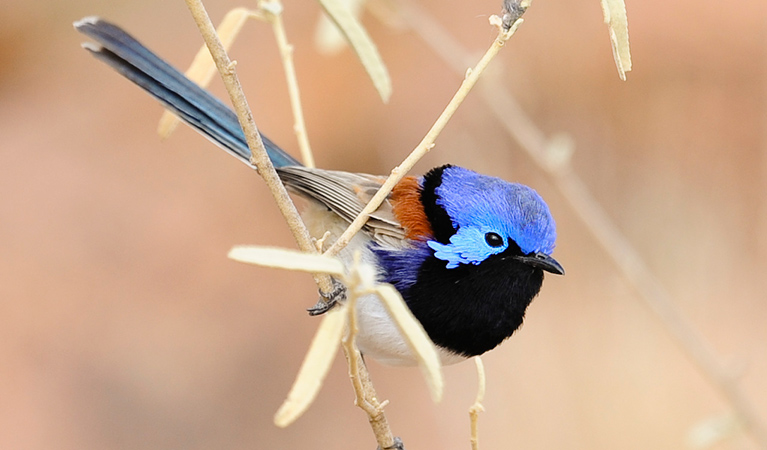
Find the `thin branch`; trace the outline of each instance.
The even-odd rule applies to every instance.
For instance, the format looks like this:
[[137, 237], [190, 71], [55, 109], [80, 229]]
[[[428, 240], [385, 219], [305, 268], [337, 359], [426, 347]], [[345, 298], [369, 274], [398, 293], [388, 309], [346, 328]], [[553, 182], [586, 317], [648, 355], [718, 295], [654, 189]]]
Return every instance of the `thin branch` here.
[[[279, 178], [266, 152], [235, 70], [235, 63], [230, 60], [225, 49], [218, 36], [211, 20], [207, 13], [201, 0], [186, 0], [186, 3], [219, 70], [252, 153], [251, 161], [256, 167], [270, 190], [294, 237], [300, 249], [305, 252], [314, 253], [316, 249], [308, 232], [296, 208]], [[323, 292], [333, 292], [333, 286], [331, 278], [324, 274], [314, 274], [314, 279]]]
[[518, 19], [508, 30], [503, 29], [501, 19], [496, 16], [491, 17], [496, 19], [492, 23], [500, 29], [498, 35], [482, 58], [473, 69], [469, 69], [459, 89], [424, 138], [405, 160], [398, 166], [393, 169], [386, 181], [361, 212], [344, 232], [324, 254], [334, 255], [341, 251], [364, 225], [370, 214], [376, 210], [386, 198], [397, 183], [413, 168], [415, 164], [435, 146], [436, 139], [478, 80], [489, 64], [515, 32], [522, 20]]
[[[486, 78], [482, 91], [482, 97], [507, 132], [551, 178], [560, 193], [566, 200], [625, 278], [636, 290], [642, 303], [649, 308], [691, 361], [728, 402], [761, 447], [767, 448], [767, 428], [753, 404], [740, 388], [737, 381], [721, 363], [703, 338], [673, 303], [671, 296], [656, 277], [627, 238], [618, 229], [578, 175], [569, 166], [568, 151], [555, 152], [545, 135], [523, 111], [505, 85], [497, 81], [503, 77]], [[410, 29], [418, 35], [459, 74], [461, 70], [460, 63], [471, 55], [427, 12], [411, 1], [399, 1], [405, 21], [410, 24]]]
[[470, 440], [472, 450], [478, 450], [479, 446], [478, 441], [478, 423], [479, 413], [484, 411], [483, 403], [486, 389], [486, 380], [484, 366], [480, 356], [476, 356], [474, 359], [476, 365], [478, 380], [478, 389], [476, 398], [474, 403], [469, 410], [471, 435]]
[[387, 449], [396, 447], [397, 440], [392, 433], [383, 409], [387, 402], [379, 402], [367, 368], [359, 352], [353, 344], [349, 344], [344, 339], [342, 345], [349, 369], [349, 376], [353, 386], [356, 395], [355, 404], [359, 407], [367, 414], [370, 425], [380, 449]]
[[266, 0], [260, 2], [259, 6], [262, 11], [266, 13], [266, 17], [272, 24], [275, 37], [280, 53], [285, 73], [291, 105], [294, 117], [294, 128], [302, 157], [303, 164], [308, 167], [315, 167], [315, 163], [309, 142], [300, 97], [300, 93], [293, 61], [293, 52], [294, 48], [288, 41], [282, 18], [283, 6], [279, 0]]
[[[367, 414], [370, 425], [380, 449], [386, 449], [395, 447], [396, 441], [390, 428], [383, 409], [386, 402], [380, 403], [370, 377], [369, 373], [360, 353], [355, 344], [355, 338], [358, 331], [356, 307], [356, 303], [360, 293], [358, 289], [362, 284], [359, 279], [349, 279], [349, 285], [357, 287], [347, 292], [347, 332], [342, 341], [342, 345], [349, 369], [349, 376], [356, 395], [355, 404]], [[359, 278], [359, 271], [348, 274], [352, 277]], [[359, 254], [355, 253], [355, 265], [359, 264]]]
[[[207, 46], [203, 44], [197, 53], [185, 74], [190, 80], [203, 87], [206, 87], [218, 72]], [[247, 20], [254, 13], [246, 8], [236, 8], [229, 11], [219, 25], [217, 29], [217, 33], [223, 44], [225, 49], [228, 51]], [[158, 124], [157, 131], [161, 138], [165, 139], [169, 137], [181, 121], [181, 119], [170, 111], [165, 110]]]

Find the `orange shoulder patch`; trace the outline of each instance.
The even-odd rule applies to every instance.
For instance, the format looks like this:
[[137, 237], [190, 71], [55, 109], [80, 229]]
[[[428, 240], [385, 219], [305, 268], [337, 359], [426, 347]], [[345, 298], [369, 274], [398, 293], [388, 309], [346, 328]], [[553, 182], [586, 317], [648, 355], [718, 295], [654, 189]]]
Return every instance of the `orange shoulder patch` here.
[[391, 193], [391, 202], [394, 216], [402, 225], [406, 232], [406, 238], [411, 239], [425, 240], [423, 239], [433, 237], [433, 231], [425, 214], [420, 198], [420, 190], [418, 178], [413, 176], [409, 176], [402, 179], [394, 188]]

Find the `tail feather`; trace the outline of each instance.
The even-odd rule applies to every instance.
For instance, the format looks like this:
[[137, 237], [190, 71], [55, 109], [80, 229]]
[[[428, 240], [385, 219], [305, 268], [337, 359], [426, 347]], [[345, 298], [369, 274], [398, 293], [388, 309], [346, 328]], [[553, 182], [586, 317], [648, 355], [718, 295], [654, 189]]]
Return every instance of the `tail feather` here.
[[[250, 151], [235, 113], [206, 90], [200, 87], [148, 49], [135, 39], [117, 26], [96, 17], [87, 17], [74, 23], [76, 29], [97, 41], [98, 45], [87, 43], [82, 45], [97, 58], [108, 64], [118, 72], [145, 90], [193, 128], [250, 166]], [[265, 148], [275, 167], [294, 166], [302, 164], [262, 135]]]

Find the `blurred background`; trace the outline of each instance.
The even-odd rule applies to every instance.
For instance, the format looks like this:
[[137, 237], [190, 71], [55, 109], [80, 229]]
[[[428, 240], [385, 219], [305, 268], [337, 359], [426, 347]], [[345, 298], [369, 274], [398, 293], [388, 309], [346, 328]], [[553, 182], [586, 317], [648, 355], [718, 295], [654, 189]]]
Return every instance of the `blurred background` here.
[[[357, 408], [340, 354], [314, 406], [289, 429], [275, 428], [271, 419], [288, 391], [319, 321], [303, 311], [317, 300], [311, 277], [238, 264], [225, 257], [235, 244], [294, 245], [259, 176], [185, 127], [162, 143], [155, 133], [160, 105], [84, 52], [70, 23], [86, 15], [100, 15], [121, 25], [178, 67], [186, 68], [202, 42], [183, 2], [78, 0], [73, 2], [0, 0], [0, 294], [0, 449], [241, 449], [376, 448], [364, 414]], [[767, 421], [767, 195], [767, 88], [767, 2], [743, 0], [734, 7], [692, 0], [627, 2], [634, 69], [622, 83], [616, 72], [599, 2], [534, 1], [521, 28], [495, 62], [506, 67], [502, 81], [546, 136], [566, 135], [575, 143], [572, 167], [671, 294], [675, 303], [738, 382], [763, 419]], [[416, 171], [449, 162], [533, 186], [548, 201], [559, 227], [556, 257], [568, 269], [566, 277], [548, 277], [521, 330], [485, 358], [489, 388], [480, 422], [480, 442], [483, 449], [677, 449], [689, 446], [690, 432], [704, 422], [726, 418], [732, 409], [642, 303], [552, 181], [507, 134], [477, 93], [472, 94]], [[387, 174], [419, 141], [462, 81], [416, 34], [364, 14], [363, 19], [390, 70], [395, 93], [384, 106], [350, 50], [327, 56], [315, 50], [314, 35], [320, 12], [314, 1], [285, 1], [285, 24], [293, 45], [309, 135], [320, 167]], [[468, 409], [476, 394], [476, 375], [471, 362], [446, 368], [445, 400], [433, 405], [418, 370], [369, 364], [393, 430], [409, 448], [469, 449]], [[253, 21], [231, 51], [261, 131], [288, 150], [296, 151], [285, 81], [270, 26]], [[486, 17], [500, 11], [500, 0], [449, 1], [417, 0], [427, 12], [478, 58], [496, 36]], [[737, 434], [711, 448], [758, 448], [747, 436]], [[215, 23], [239, 1], [222, 0], [206, 4]], [[217, 79], [211, 89], [223, 98], [225, 92]]]

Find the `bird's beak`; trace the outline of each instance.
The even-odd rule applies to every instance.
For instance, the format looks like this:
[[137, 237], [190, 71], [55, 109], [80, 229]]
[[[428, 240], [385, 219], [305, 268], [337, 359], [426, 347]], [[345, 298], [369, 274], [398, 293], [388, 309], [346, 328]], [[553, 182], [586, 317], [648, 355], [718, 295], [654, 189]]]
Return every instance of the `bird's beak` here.
[[518, 256], [514, 257], [521, 262], [536, 268], [539, 268], [548, 272], [559, 275], [565, 275], [565, 269], [551, 256], [538, 251], [537, 253], [525, 256]]

